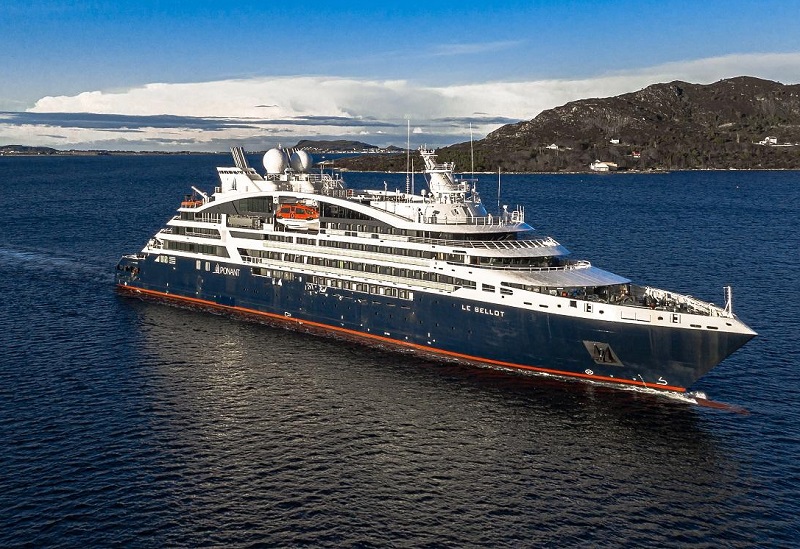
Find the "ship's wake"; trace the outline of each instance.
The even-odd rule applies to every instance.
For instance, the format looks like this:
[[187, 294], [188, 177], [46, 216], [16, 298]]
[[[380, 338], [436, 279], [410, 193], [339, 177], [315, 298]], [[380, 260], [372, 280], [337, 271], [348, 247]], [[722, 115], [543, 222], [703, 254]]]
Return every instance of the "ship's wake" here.
[[46, 276], [57, 274], [61, 278], [72, 278], [84, 280], [88, 278], [97, 281], [113, 281], [113, 273], [108, 263], [101, 263], [95, 258], [90, 258], [75, 256], [56, 255], [51, 252], [26, 250], [0, 247], [0, 269], [5, 269], [27, 271], [35, 271]]

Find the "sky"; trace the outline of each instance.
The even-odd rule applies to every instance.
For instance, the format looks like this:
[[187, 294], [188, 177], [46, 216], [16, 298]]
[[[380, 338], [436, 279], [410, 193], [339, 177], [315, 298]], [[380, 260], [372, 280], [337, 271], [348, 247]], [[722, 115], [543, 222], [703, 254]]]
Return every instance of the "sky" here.
[[3, 1], [0, 10], [0, 145], [19, 144], [71, 149], [224, 151], [234, 144], [256, 151], [280, 144], [291, 147], [301, 139], [352, 139], [380, 146], [406, 144], [410, 127], [412, 145], [440, 146], [482, 137], [506, 123], [533, 119], [539, 112], [574, 100], [633, 92], [655, 83], [679, 80], [703, 84], [737, 76], [754, 76], [791, 84], [800, 83], [800, 0], [608, 1], [381, 2], [171, 1]]

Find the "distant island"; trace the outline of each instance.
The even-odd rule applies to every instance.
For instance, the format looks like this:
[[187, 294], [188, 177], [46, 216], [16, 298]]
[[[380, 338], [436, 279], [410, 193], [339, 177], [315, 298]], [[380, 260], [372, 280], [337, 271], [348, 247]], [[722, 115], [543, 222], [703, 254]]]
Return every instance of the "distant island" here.
[[206, 152], [182, 151], [138, 151], [116, 150], [79, 150], [75, 149], [63, 150], [55, 149], [50, 147], [17, 145], [4, 145], [0, 147], [0, 156], [92, 156], [115, 155], [167, 155], [210, 154]]
[[[213, 152], [181, 151], [139, 151], [117, 150], [61, 150], [49, 147], [18, 145], [0, 145], [0, 156], [86, 156], [109, 155], [160, 155], [213, 154]], [[382, 154], [391, 154], [404, 153], [406, 150], [394, 146], [380, 147], [357, 141], [341, 140], [302, 140], [290, 149], [302, 149], [314, 154], [365, 154], [369, 153]], [[253, 151], [254, 154], [260, 151]]]
[[406, 150], [394, 146], [384, 147], [380, 147], [357, 141], [341, 140], [301, 140], [292, 148], [305, 150], [311, 153], [360, 153], [393, 154], [404, 152]]
[[[639, 91], [608, 98], [583, 99], [544, 111], [531, 120], [505, 125], [473, 143], [463, 142], [438, 149], [439, 161], [454, 162], [461, 171], [495, 172], [589, 172], [592, 165], [619, 171], [653, 172], [700, 169], [800, 169], [800, 85], [787, 85], [757, 78], [742, 76], [704, 85], [677, 81], [651, 85]], [[392, 146], [384, 148], [353, 140], [301, 140], [293, 148], [305, 150], [313, 154], [341, 154], [353, 156], [336, 159], [336, 166], [343, 169], [367, 171], [406, 171], [405, 149]], [[186, 152], [80, 151], [18, 145], [0, 146], [0, 156], [38, 155], [207, 154]]]

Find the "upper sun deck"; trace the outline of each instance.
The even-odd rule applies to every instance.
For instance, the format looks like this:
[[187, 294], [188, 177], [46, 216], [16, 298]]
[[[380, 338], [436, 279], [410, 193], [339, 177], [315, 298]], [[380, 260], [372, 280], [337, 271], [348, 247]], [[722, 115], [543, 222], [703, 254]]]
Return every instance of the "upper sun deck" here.
[[205, 195], [202, 204], [186, 204], [190, 208], [198, 207], [211, 210], [222, 203], [268, 195], [280, 203], [296, 201], [327, 203], [340, 210], [349, 210], [356, 219], [366, 216], [400, 227], [425, 225], [436, 231], [438, 226], [448, 226], [443, 232], [463, 233], [475, 232], [498, 233], [506, 231], [523, 232], [531, 229], [525, 222], [525, 209], [518, 207], [510, 210], [504, 205], [502, 212], [488, 213], [470, 180], [459, 180], [453, 175], [453, 163], [436, 163], [434, 151], [420, 149], [426, 167], [425, 176], [428, 190], [424, 189], [417, 194], [385, 189], [348, 189], [339, 173], [310, 172], [311, 158], [303, 151], [288, 152], [282, 149], [272, 149], [264, 155], [265, 175], [261, 175], [248, 165], [240, 148], [231, 149], [237, 167], [217, 167], [220, 183], [211, 197]]

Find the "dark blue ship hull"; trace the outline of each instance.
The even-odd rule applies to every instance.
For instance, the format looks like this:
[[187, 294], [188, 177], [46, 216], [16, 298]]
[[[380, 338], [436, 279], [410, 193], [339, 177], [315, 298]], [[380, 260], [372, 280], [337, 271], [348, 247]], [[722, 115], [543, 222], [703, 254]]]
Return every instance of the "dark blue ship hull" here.
[[[585, 319], [527, 309], [469, 301], [444, 294], [415, 291], [411, 300], [316, 285], [310, 275], [296, 274], [287, 279], [255, 275], [250, 267], [213, 262], [210, 271], [205, 260], [199, 263], [195, 259], [176, 257], [173, 264], [154, 260], [162, 257], [154, 254], [136, 259], [125, 257], [118, 266], [117, 283], [120, 292], [149, 298], [162, 299], [194, 307], [218, 309], [269, 322], [287, 324], [300, 329], [335, 333], [481, 364], [674, 391], [684, 391], [700, 377], [749, 340], [750, 335]], [[598, 359], [597, 348], [614, 350]]]

